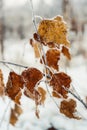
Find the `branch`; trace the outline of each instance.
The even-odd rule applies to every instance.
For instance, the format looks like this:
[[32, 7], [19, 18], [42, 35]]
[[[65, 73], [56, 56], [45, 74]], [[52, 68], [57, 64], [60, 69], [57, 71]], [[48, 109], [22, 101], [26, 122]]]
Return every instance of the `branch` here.
[[[33, 23], [35, 30], [38, 35], [38, 38], [41, 43], [40, 35], [38, 34], [38, 30], [37, 29], [35, 16], [33, 5], [33, 4], [32, 0], [30, 0], [31, 7], [32, 11], [32, 15]], [[41, 57], [44, 56], [45, 64], [42, 57], [42, 60], [43, 64], [45, 69], [46, 70], [47, 60], [46, 62], [46, 57], [43, 46], [44, 45], [40, 44], [39, 45], [42, 50], [43, 55], [42, 53], [41, 56]], [[46, 71], [45, 73], [46, 76]]]
[[63, 89], [72, 95], [79, 101], [83, 104], [83, 105], [87, 110], [87, 105], [82, 99], [72, 92], [67, 88], [66, 89], [63, 85], [62, 87], [65, 88]]
[[34, 26], [36, 33], [37, 31], [37, 29], [35, 17], [33, 6], [32, 0], [30, 0], [31, 7], [32, 11], [32, 19]]
[[51, 94], [48, 87], [47, 81], [45, 81], [46, 88], [49, 95], [57, 107], [58, 108], [60, 108], [54, 98]]
[[7, 64], [19, 67], [24, 68], [28, 68], [28, 66], [26, 66], [19, 64], [14, 63], [6, 61], [0, 61], [0, 63]]

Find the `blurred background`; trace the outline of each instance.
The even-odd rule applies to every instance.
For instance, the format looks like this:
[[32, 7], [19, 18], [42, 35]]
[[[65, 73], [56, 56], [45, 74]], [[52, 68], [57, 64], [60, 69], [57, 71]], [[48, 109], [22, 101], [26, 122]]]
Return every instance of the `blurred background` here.
[[[69, 31], [68, 35], [71, 45], [70, 51], [72, 56], [72, 60], [70, 61], [63, 60], [63, 65], [64, 63], [67, 68], [67, 73], [70, 74], [76, 87], [76, 89], [80, 95], [84, 100], [87, 104], [87, 50], [87, 0], [32, 0], [33, 4], [33, 6], [37, 24], [40, 20], [40, 17], [45, 18], [51, 18], [56, 16], [57, 15], [62, 15], [67, 24]], [[34, 60], [32, 47], [29, 44], [29, 39], [32, 38], [33, 32], [35, 32], [34, 27], [32, 21], [32, 11], [31, 7], [30, 0], [0, 0], [0, 60], [4, 60], [30, 66], [36, 66], [35, 62], [33, 62]], [[38, 121], [34, 114], [34, 104], [30, 101], [27, 99], [23, 99], [25, 113], [22, 116], [19, 122], [19, 123], [20, 124], [15, 127], [10, 126], [9, 130], [41, 130], [74, 130], [72, 129], [79, 130], [87, 130], [87, 118], [84, 120], [80, 121], [80, 122], [64, 118], [59, 115], [57, 117], [57, 111], [55, 105], [52, 109], [51, 105], [52, 107], [51, 100], [47, 105], [46, 103], [46, 108], [42, 108], [41, 115], [41, 119]], [[0, 64], [0, 68], [3, 70], [5, 78], [5, 82], [6, 82], [8, 75], [9, 69], [5, 67], [6, 66]], [[79, 107], [79, 112], [86, 117], [87, 113], [87, 111], [83, 110], [83, 106]], [[5, 110], [6, 105], [1, 102], [2, 110], [2, 114]], [[18, 71], [16, 67], [15, 67], [11, 69], [13, 69], [17, 72], [21, 72], [19, 67]], [[5, 129], [4, 124], [0, 130], [6, 129], [7, 130], [7, 126]], [[29, 102], [29, 105], [26, 103]], [[31, 111], [31, 113], [27, 112]]]
[[[47, 18], [51, 18], [57, 15], [62, 15], [67, 23], [70, 32], [69, 35], [69, 40], [71, 41], [72, 51], [73, 49], [72, 53], [73, 55], [77, 55], [81, 53], [84, 56], [82, 57], [87, 56], [86, 52], [85, 43], [83, 43], [84, 38], [86, 38], [87, 23], [87, 0], [72, 0], [74, 1], [68, 0], [59, 0], [61, 1], [55, 0], [33, 0], [34, 11], [36, 16], [46, 17]], [[30, 2], [29, 0], [17, 0], [19, 1], [11, 0], [0, 0], [0, 45], [2, 58], [3, 56], [5, 59], [4, 53], [4, 47], [7, 42], [7, 41], [11, 40], [15, 41], [22, 40], [26, 41], [31, 37], [34, 30], [34, 28], [32, 22], [32, 12]], [[38, 19], [37, 17], [36, 19]], [[38, 23], [38, 20], [37, 21]]]
[[[62, 15], [67, 23], [70, 32], [69, 35], [69, 39], [71, 43], [71, 52], [73, 56], [76, 56], [81, 54], [83, 58], [87, 57], [87, 48], [86, 43], [87, 37], [86, 39], [87, 27], [87, 0], [72, 0], [74, 1], [68, 0], [59, 0], [61, 1], [55, 0], [33, 0], [34, 11], [36, 16], [40, 16], [44, 18], [51, 18], [57, 15]], [[34, 28], [32, 22], [32, 12], [30, 2], [29, 0], [17, 0], [19, 1], [11, 0], [0, 0], [0, 51], [0, 57], [5, 59], [6, 58], [6, 54], [4, 54], [6, 48], [5, 47], [6, 44], [11, 44], [15, 43], [13, 41], [20, 43], [18, 42], [22, 41], [20, 42], [28, 41], [29, 38], [32, 37], [32, 32], [33, 34]], [[36, 18], [38, 24], [38, 20], [40, 20], [40, 18]], [[84, 44], [83, 42], [84, 40]]]

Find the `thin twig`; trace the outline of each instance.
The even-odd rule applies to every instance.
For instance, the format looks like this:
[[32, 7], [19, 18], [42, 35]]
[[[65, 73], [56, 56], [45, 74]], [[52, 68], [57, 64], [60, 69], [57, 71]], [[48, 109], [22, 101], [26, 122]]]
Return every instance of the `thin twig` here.
[[[32, 0], [30, 0], [32, 12], [32, 17], [33, 21], [32, 19], [34, 27], [36, 32], [38, 35], [38, 38], [41, 43], [40, 35], [38, 34], [37, 25], [36, 27], [36, 22], [34, 10]], [[39, 49], [41, 48], [42, 49], [42, 53], [43, 53], [41, 56], [41, 57], [44, 56], [45, 64], [42, 57], [42, 61], [46, 72], [46, 66], [47, 64], [45, 52], [42, 44], [39, 44], [40, 48]]]
[[78, 95], [79, 98], [81, 98], [77, 91], [76, 90], [73, 84], [71, 84], [73, 91], [75, 91], [76, 95]]
[[20, 67], [24, 68], [28, 68], [28, 66], [26, 66], [19, 64], [14, 63], [6, 61], [0, 61], [0, 63], [7, 64]]
[[54, 98], [51, 94], [48, 88], [47, 81], [45, 81], [47, 91], [49, 95], [57, 107], [57, 108], [61, 109], [60, 108]]
[[72, 95], [79, 101], [83, 104], [86, 109], [87, 109], [87, 104], [79, 97], [67, 88], [66, 88], [63, 86], [62, 86], [64, 89], [65, 90]]
[[3, 65], [9, 69], [9, 70], [13, 71], [14, 70], [10, 67], [9, 66], [9, 65], [3, 63]]
[[[47, 67], [47, 64], [45, 52], [42, 44], [40, 44], [40, 48], [42, 49], [42, 53], [43, 53], [41, 57], [44, 56], [45, 64], [42, 57], [42, 62], [44, 66], [45, 70], [45, 76], [44, 74], [45, 78], [46, 82], [45, 80], [47, 90], [50, 96], [58, 108], [60, 107], [58, 105], [50, 93], [49, 88], [48, 90], [47, 79], [46, 81], [47, 77], [46, 71]], [[36, 23], [34, 11], [33, 6], [32, 0], [30, 0], [32, 11], [33, 22], [36, 33], [37, 32], [40, 43], [41, 42], [40, 37], [38, 33]]]
[[32, 11], [32, 19], [34, 26], [36, 33], [37, 31], [37, 29], [35, 16], [33, 6], [32, 0], [30, 0], [31, 7]]

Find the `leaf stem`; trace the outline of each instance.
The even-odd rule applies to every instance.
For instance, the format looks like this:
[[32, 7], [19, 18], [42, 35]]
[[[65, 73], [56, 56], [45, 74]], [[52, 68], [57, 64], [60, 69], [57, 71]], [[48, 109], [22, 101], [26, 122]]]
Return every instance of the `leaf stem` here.
[[6, 61], [1, 61], [0, 59], [0, 63], [7, 64], [20, 67], [24, 68], [28, 68], [28, 66], [26, 66], [19, 64], [14, 63]]
[[79, 97], [67, 88], [66, 88], [63, 86], [61, 87], [65, 88], [63, 89], [72, 95], [79, 101], [83, 104], [83, 105], [87, 110], [87, 104]]

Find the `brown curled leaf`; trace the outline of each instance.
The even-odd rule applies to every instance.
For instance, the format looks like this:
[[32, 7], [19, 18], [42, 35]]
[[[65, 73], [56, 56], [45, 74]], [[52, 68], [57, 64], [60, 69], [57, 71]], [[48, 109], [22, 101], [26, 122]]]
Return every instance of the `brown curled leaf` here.
[[58, 62], [60, 59], [60, 51], [56, 49], [49, 49], [46, 54], [47, 65], [50, 67], [55, 68], [53, 69], [59, 70], [58, 66]]
[[67, 28], [66, 24], [61, 16], [58, 16], [54, 18], [49, 20], [49, 19], [42, 20], [39, 25], [38, 28], [38, 33], [40, 36], [43, 42], [47, 43], [52, 42], [58, 44], [64, 44], [65, 46], [69, 46], [70, 44], [70, 43], [67, 38]]
[[55, 43], [51, 42], [48, 42], [47, 44], [49, 48], [55, 48]]
[[25, 89], [24, 94], [28, 97], [34, 100], [36, 105], [36, 108], [35, 113], [38, 119], [39, 117], [39, 112], [38, 105], [44, 104], [44, 103], [46, 96], [46, 92], [43, 88], [39, 87], [38, 88], [38, 89], [33, 91], [33, 93], [31, 93], [31, 91], [26, 88]]
[[[16, 100], [18, 101], [16, 102], [20, 102], [18, 100], [20, 100], [19, 96], [20, 98], [20, 96], [17, 95], [19, 94], [19, 93], [23, 87], [23, 83], [24, 83], [20, 75], [19, 75], [14, 72], [10, 72], [9, 74], [8, 81], [7, 81], [5, 93], [13, 100], [15, 101]], [[16, 96], [18, 96], [18, 97], [18, 99], [17, 98]]]
[[25, 88], [24, 91], [24, 95], [27, 96], [27, 97], [32, 99], [35, 100], [35, 95], [34, 94], [30, 92], [28, 88]]
[[40, 42], [40, 38], [36, 32], [35, 34], [34, 32], [33, 37], [36, 41]]
[[33, 46], [33, 39], [31, 38], [29, 42], [30, 45]]
[[14, 102], [18, 104], [21, 104], [20, 101], [22, 94], [22, 92], [20, 90], [19, 92], [15, 97]]
[[71, 56], [69, 50], [69, 49], [64, 46], [62, 48], [62, 53], [70, 60], [71, 60]]
[[21, 107], [19, 105], [15, 104], [15, 108], [14, 109], [15, 113], [19, 116], [23, 113], [23, 111]]
[[55, 91], [53, 91], [52, 94], [52, 96], [57, 98], [61, 98], [61, 96], [59, 95], [60, 94]]
[[77, 117], [74, 115], [76, 111], [76, 101], [72, 99], [68, 100], [70, 101], [63, 100], [61, 103], [60, 108], [60, 112], [64, 114], [66, 116], [70, 118], [80, 119], [81, 118]]
[[35, 33], [33, 35], [34, 40], [36, 40], [36, 41], [41, 43], [42, 44], [46, 46], [46, 43], [42, 41], [42, 40], [39, 34]]
[[40, 99], [40, 95], [38, 91], [34, 91], [34, 95], [35, 97], [34, 98], [36, 106], [35, 113], [37, 118], [39, 118], [39, 112], [38, 105], [40, 105], [41, 104]]
[[17, 118], [15, 111], [14, 113], [14, 109], [11, 109], [10, 121], [10, 125], [11, 124], [14, 126], [18, 120], [18, 116]]
[[41, 104], [44, 104], [44, 102], [46, 98], [46, 92], [42, 87], [38, 87], [38, 90], [37, 91], [39, 92], [40, 98], [39, 100]]
[[38, 106], [36, 106], [35, 114], [38, 119], [40, 118], [39, 113], [40, 115], [40, 112], [38, 108]]
[[64, 97], [64, 98], [68, 98], [67, 97], [68, 92], [63, 88], [64, 85], [65, 88], [69, 88], [70, 86], [71, 80], [70, 76], [69, 76], [63, 72], [59, 72], [61, 73], [56, 73], [52, 75], [52, 80], [51, 78], [50, 85], [53, 87], [53, 91], [57, 91], [55, 92], [60, 93], [58, 94]]
[[40, 48], [38, 42], [33, 41], [32, 44], [34, 50], [35, 58], [40, 58]]
[[4, 94], [5, 87], [3, 79], [3, 74], [1, 68], [0, 70], [0, 96], [3, 96]]
[[33, 93], [35, 89], [34, 90], [36, 83], [37, 85], [37, 82], [43, 78], [43, 75], [41, 71], [35, 68], [29, 68], [25, 70], [24, 70], [21, 75], [24, 83], [25, 84], [25, 88], [26, 86], [28, 90], [33, 94]]
[[22, 113], [23, 112], [20, 106], [16, 104], [15, 104], [14, 108], [11, 109], [10, 120], [10, 124], [12, 124], [14, 126], [18, 120], [18, 118]]

